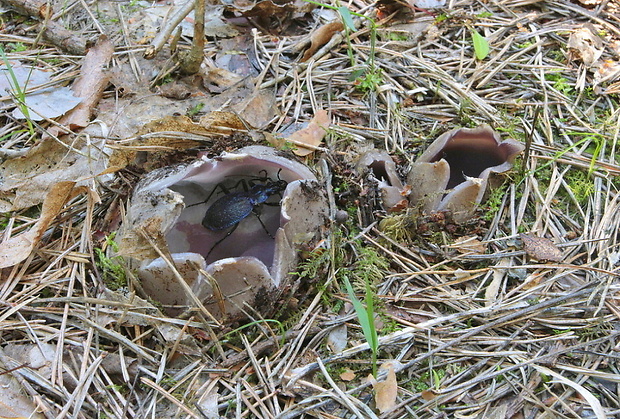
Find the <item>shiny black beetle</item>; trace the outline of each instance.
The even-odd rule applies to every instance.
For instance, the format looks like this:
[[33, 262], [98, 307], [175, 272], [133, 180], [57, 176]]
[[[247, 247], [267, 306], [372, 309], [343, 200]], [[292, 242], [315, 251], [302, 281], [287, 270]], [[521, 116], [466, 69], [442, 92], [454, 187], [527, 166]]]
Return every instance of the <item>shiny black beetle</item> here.
[[213, 231], [220, 231], [238, 224], [252, 213], [255, 207], [266, 202], [270, 196], [284, 191], [287, 185], [286, 181], [279, 179], [275, 181], [268, 180], [265, 184], [254, 184], [247, 190], [229, 193], [223, 196], [217, 200], [208, 208], [202, 221], [202, 225], [206, 228]]
[[[206, 200], [200, 203], [208, 202], [212, 194], [219, 188], [223, 190], [226, 194], [212, 203], [206, 211], [201, 223], [206, 229], [213, 231], [221, 231], [231, 227], [231, 229], [223, 238], [216, 242], [210, 250], [207, 256], [211, 253], [216, 246], [233, 233], [241, 221], [248, 217], [260, 204], [269, 205], [280, 205], [276, 203], [271, 204], [266, 202], [272, 195], [279, 194], [284, 191], [288, 183], [284, 180], [280, 179], [281, 168], [277, 174], [277, 180], [273, 180], [268, 177], [265, 171], [265, 176], [248, 181], [245, 179], [240, 180], [232, 189], [236, 188], [241, 184], [244, 190], [242, 191], [230, 192], [222, 185], [217, 185]], [[270, 237], [272, 237], [260, 217], [256, 214], [260, 223]], [[264, 183], [256, 183], [258, 181]]]

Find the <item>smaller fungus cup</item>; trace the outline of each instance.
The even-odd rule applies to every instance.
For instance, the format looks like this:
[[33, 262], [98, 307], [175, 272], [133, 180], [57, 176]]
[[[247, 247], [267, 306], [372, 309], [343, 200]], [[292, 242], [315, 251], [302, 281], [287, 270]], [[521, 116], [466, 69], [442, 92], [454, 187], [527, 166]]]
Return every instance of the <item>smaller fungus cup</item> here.
[[472, 217], [484, 196], [491, 173], [502, 173], [512, 168], [515, 157], [524, 150], [524, 146], [516, 140], [510, 139], [501, 141], [500, 135], [485, 124], [474, 129], [460, 128], [445, 133], [435, 140], [414, 163], [408, 175], [407, 181], [411, 188], [409, 199], [410, 205], [419, 208], [424, 212], [443, 211], [451, 211], [455, 222], [463, 222]]
[[[148, 295], [164, 304], [169, 315], [177, 314], [189, 306], [203, 305], [218, 320], [233, 320], [242, 316], [243, 311], [268, 312], [279, 291], [286, 287], [291, 272], [296, 270], [298, 247], [321, 238], [328, 215], [328, 206], [325, 192], [312, 172], [304, 165], [288, 158], [268, 147], [252, 146], [211, 159], [203, 158], [188, 165], [162, 169], [149, 173], [136, 189], [127, 212], [127, 221], [119, 234], [120, 253], [139, 262], [138, 274], [143, 288]], [[218, 232], [205, 228], [202, 223], [206, 210], [217, 200], [235, 193], [244, 197], [253, 184], [258, 185], [277, 180], [287, 181], [287, 185], [281, 196], [276, 192], [265, 202], [255, 206], [253, 213], [237, 220], [238, 224]], [[172, 256], [173, 266], [153, 251], [154, 243]]]
[[363, 173], [368, 170], [377, 183], [377, 187], [381, 193], [381, 202], [385, 210], [390, 211], [400, 210], [407, 205], [407, 198], [409, 191], [402, 183], [397, 173], [395, 163], [387, 152], [382, 150], [372, 150], [366, 152], [361, 155], [356, 165], [358, 172]]

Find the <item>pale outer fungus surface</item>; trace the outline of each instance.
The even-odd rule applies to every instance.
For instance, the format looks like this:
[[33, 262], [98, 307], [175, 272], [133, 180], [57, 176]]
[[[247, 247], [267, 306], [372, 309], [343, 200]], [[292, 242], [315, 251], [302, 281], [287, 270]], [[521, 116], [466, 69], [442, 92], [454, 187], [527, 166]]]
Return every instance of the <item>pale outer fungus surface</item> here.
[[524, 146], [516, 140], [510, 139], [502, 141], [498, 133], [485, 124], [475, 128], [458, 128], [445, 133], [435, 140], [412, 165], [405, 185], [400, 181], [393, 161], [385, 151], [373, 150], [363, 154], [357, 164], [358, 170], [366, 169], [371, 171], [381, 192], [382, 204], [387, 211], [400, 210], [408, 206], [414, 207], [425, 213], [440, 211], [451, 211], [456, 222], [464, 222], [473, 216], [476, 208], [482, 201], [487, 190], [489, 178], [492, 173], [502, 173], [512, 169], [514, 158], [524, 150]]
[[[241, 316], [243, 311], [252, 311], [256, 296], [276, 296], [279, 290], [287, 285], [292, 272], [296, 269], [298, 248], [320, 239], [328, 231], [324, 227], [328, 218], [328, 205], [324, 188], [305, 165], [283, 156], [270, 147], [252, 146], [213, 159], [203, 158], [192, 164], [149, 174], [137, 187], [128, 210], [126, 224], [119, 234], [120, 253], [140, 262], [138, 273], [143, 288], [148, 295], [164, 304], [168, 313], [178, 314], [188, 306], [196, 306], [197, 299], [217, 320], [233, 320]], [[203, 227], [201, 222], [208, 207], [227, 193], [220, 186], [227, 188], [229, 193], [243, 191], [243, 180], [263, 184], [267, 179], [288, 181], [279, 206], [280, 195], [273, 195], [267, 202], [275, 205], [259, 205], [256, 212], [242, 219], [233, 233], [225, 237], [230, 228], [222, 231], [212, 231]], [[156, 256], [136, 231], [153, 225], [162, 226], [161, 239], [174, 262], [180, 278], [164, 259]], [[260, 311], [267, 309], [263, 305], [277, 301], [260, 301], [261, 307], [254, 307]], [[258, 215], [267, 229], [268, 235], [258, 219]], [[158, 236], [156, 227], [150, 236]], [[203, 202], [215, 190], [208, 202]], [[214, 249], [214, 243], [224, 238]], [[195, 296], [189, 295], [188, 286]], [[179, 282], [182, 277], [187, 286]]]
[[435, 140], [414, 163], [408, 175], [407, 182], [412, 188], [409, 198], [411, 206], [418, 207], [425, 212], [442, 211], [451, 211], [455, 221], [462, 222], [472, 217], [477, 206], [482, 202], [491, 174], [505, 172], [512, 168], [514, 160], [525, 148], [522, 144], [512, 138], [502, 141], [498, 133], [485, 124], [474, 129], [460, 128], [446, 132]]

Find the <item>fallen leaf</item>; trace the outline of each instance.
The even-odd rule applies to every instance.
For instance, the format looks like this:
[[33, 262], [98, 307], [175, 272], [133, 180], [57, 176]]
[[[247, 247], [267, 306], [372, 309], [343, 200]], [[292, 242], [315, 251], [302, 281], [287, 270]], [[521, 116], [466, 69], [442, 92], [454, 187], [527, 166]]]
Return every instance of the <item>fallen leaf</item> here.
[[424, 390], [421, 392], [421, 396], [425, 401], [429, 401], [434, 399], [438, 396], [437, 395], [433, 390], [430, 390], [426, 389], [428, 390]]
[[114, 45], [109, 41], [105, 35], [101, 35], [94, 46], [90, 48], [84, 59], [79, 77], [74, 83], [71, 89], [74, 95], [82, 100], [81, 103], [59, 120], [59, 126], [55, 126], [49, 129], [51, 134], [56, 135], [65, 132], [61, 126], [67, 127], [72, 130], [88, 126], [94, 109], [101, 98], [103, 91], [107, 85], [109, 80], [106, 69], [112, 57], [114, 50]]
[[199, 400], [196, 404], [200, 409], [201, 414], [207, 419], [218, 419], [221, 417], [219, 413], [219, 400], [221, 396], [217, 391], [218, 387], [217, 386], [213, 386], [208, 393], [201, 396]]
[[74, 188], [75, 182], [66, 181], [55, 184], [49, 192], [43, 203], [40, 217], [36, 223], [26, 232], [11, 237], [0, 244], [0, 268], [4, 268], [12, 266], [24, 260], [29, 256], [52, 221], [61, 210], [67, 201], [77, 194], [85, 191], [85, 188]]
[[293, 133], [285, 140], [297, 146], [297, 148], [293, 151], [296, 155], [303, 156], [311, 154], [324, 138], [330, 125], [330, 119], [327, 111], [321, 109], [316, 111], [315, 115], [309, 123], [308, 126]]
[[190, 97], [194, 90], [195, 89], [180, 81], [175, 81], [157, 87], [157, 91], [163, 96], [167, 98], [178, 100], [184, 100]]
[[450, 247], [460, 253], [475, 254], [484, 254], [486, 251], [486, 247], [474, 234], [473, 236], [465, 236], [457, 238], [454, 242]]
[[311, 58], [318, 49], [329, 42], [335, 33], [342, 31], [344, 27], [341, 21], [334, 21], [326, 24], [317, 29], [311, 36], [311, 44], [302, 57], [301, 62], [305, 62]]
[[247, 130], [247, 127], [238, 115], [232, 112], [218, 111], [213, 111], [202, 117], [199, 122], [199, 125], [205, 128], [208, 132], [213, 133], [230, 134], [234, 131], [243, 130]]
[[[55, 118], [64, 114], [79, 104], [82, 100], [75, 96], [70, 88], [61, 86], [45, 88], [41, 90], [36, 89], [40, 86], [51, 82], [51, 73], [34, 67], [25, 66], [18, 62], [10, 62], [0, 67], [0, 97], [10, 91], [17, 98], [21, 98], [28, 109], [28, 115], [24, 114], [19, 106], [13, 111], [13, 116], [17, 119], [24, 119], [29, 118], [36, 121], [40, 121], [46, 118]], [[25, 93], [27, 89], [30, 93]]]
[[284, 148], [287, 144], [285, 139], [283, 137], [267, 132], [263, 132], [263, 136], [264, 135], [266, 140], [275, 148], [280, 150]]
[[352, 381], [356, 376], [356, 375], [352, 370], [348, 369], [340, 374], [340, 378], [344, 381]]
[[230, 88], [241, 81], [243, 77], [233, 72], [223, 68], [211, 67], [206, 70], [204, 77], [204, 85], [211, 93], [219, 93]]
[[535, 364], [531, 365], [540, 373], [552, 377], [559, 382], [571, 387], [582, 396], [585, 401], [590, 405], [597, 419], [605, 419], [607, 416], [605, 410], [596, 396], [587, 389], [578, 383], [568, 379], [556, 372], [546, 367]]
[[[199, 145], [198, 141], [187, 138], [171, 138], [165, 135], [157, 136], [157, 132], [176, 132], [192, 134], [207, 137], [210, 132], [204, 125], [221, 123], [213, 119], [209, 121], [205, 120], [198, 124], [194, 123], [189, 117], [182, 115], [180, 116], [169, 116], [146, 123], [138, 132], [136, 138], [131, 141], [124, 141], [122, 145], [117, 146], [110, 157], [108, 168], [117, 171], [129, 165], [134, 165], [148, 171], [161, 166], [163, 161], [171, 154]], [[239, 119], [233, 114], [217, 112], [227, 117]], [[232, 130], [228, 129], [225, 133], [230, 134]], [[221, 132], [214, 128], [212, 132]]]
[[415, 7], [423, 9], [427, 9], [440, 8], [444, 7], [446, 3], [446, 0], [409, 0], [409, 4], [410, 4]]
[[603, 3], [603, 0], [578, 0], [580, 3], [586, 6], [590, 6], [591, 7]]
[[396, 404], [397, 392], [398, 388], [394, 366], [391, 362], [386, 362], [381, 367], [381, 369], [387, 369], [387, 376], [385, 381], [380, 382], [372, 381], [375, 392], [375, 400], [377, 408], [381, 414], [392, 409], [393, 409]]
[[563, 259], [563, 255], [560, 249], [550, 240], [546, 238], [534, 236], [530, 234], [520, 234], [520, 237], [524, 244], [524, 251], [531, 257], [540, 261], [544, 261], [561, 262]]
[[8, 66], [6, 62], [0, 68], [0, 95], [4, 95], [8, 92], [13, 92], [13, 94], [17, 94], [19, 90], [23, 90], [36, 88], [36, 87], [50, 82], [51, 73], [37, 68], [35, 67], [25, 66], [19, 62], [9, 61]]
[[[0, 418], [9, 418], [13, 419], [22, 418], [28, 418], [41, 419], [46, 417], [37, 411], [37, 406], [13, 374], [20, 376], [19, 366], [18, 362], [3, 354], [2, 355], [0, 350], [0, 371], [3, 371], [0, 375], [0, 387], [3, 391], [0, 391]], [[13, 368], [17, 368], [15, 373], [8, 372]], [[15, 344], [5, 344], [5, 349]], [[33, 368], [29, 364], [24, 368]]]
[[256, 91], [250, 96], [241, 102], [233, 106], [232, 109], [236, 112], [252, 127], [259, 128], [266, 126], [277, 114], [277, 109], [275, 105], [276, 96], [272, 90], [264, 89]]
[[572, 32], [567, 43], [567, 47], [569, 48], [573, 59], [579, 59], [588, 67], [592, 66], [601, 56], [603, 52], [603, 41], [595, 32], [594, 28], [585, 26]]
[[388, 212], [393, 213], [397, 213], [403, 211], [409, 207], [409, 203], [408, 199], [402, 199], [402, 200], [398, 202], [393, 206], [389, 208], [388, 207]]
[[14, 109], [12, 113], [16, 119], [30, 119], [36, 121], [41, 121], [45, 119], [51, 119], [63, 115], [77, 106], [82, 100], [74, 95], [71, 89], [67, 87], [57, 87], [46, 89], [25, 95], [24, 102], [28, 110], [27, 115], [23, 113], [23, 108], [19, 106]]
[[345, 324], [343, 324], [337, 327], [336, 327], [328, 334], [326, 343], [332, 352], [336, 353], [340, 353], [346, 348], [347, 344], [347, 328]]
[[94, 46], [90, 49], [86, 55], [80, 71], [80, 75], [73, 85], [72, 90], [76, 96], [85, 99], [68, 117], [66, 121], [61, 121], [61, 123], [69, 124], [71, 128], [82, 127], [88, 125], [92, 111], [101, 97], [102, 93], [108, 82], [108, 78], [105, 70], [110, 62], [114, 49], [114, 45], [106, 36], [102, 35]]
[[0, 212], [14, 211], [40, 204], [48, 196], [48, 192], [56, 183], [64, 181], [73, 181], [83, 185], [89, 185], [93, 182], [93, 178], [105, 171], [107, 159], [102, 148], [94, 146], [83, 139], [78, 140], [72, 139], [70, 145], [56, 141], [41, 141], [22, 156], [9, 159], [0, 164], [0, 178], [4, 181], [0, 182]]
[[511, 265], [510, 259], [506, 258], [502, 258], [497, 265], [498, 269], [493, 269], [493, 278], [490, 284], [486, 287], [485, 292], [485, 306], [487, 307], [491, 306], [497, 302], [497, 297], [499, 293], [503, 279], [506, 275], [507, 269], [501, 269]]
[[617, 80], [620, 76], [620, 62], [612, 60], [606, 60], [599, 64], [597, 69], [594, 73], [594, 79], [593, 81], [595, 85], [607, 82], [613, 82]]

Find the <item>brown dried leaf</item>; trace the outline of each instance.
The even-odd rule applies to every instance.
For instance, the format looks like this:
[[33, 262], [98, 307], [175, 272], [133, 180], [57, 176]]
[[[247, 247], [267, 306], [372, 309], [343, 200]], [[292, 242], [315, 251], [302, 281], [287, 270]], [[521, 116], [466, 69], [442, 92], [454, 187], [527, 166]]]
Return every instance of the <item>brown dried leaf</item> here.
[[277, 114], [277, 108], [275, 104], [276, 97], [273, 91], [268, 89], [262, 89], [256, 91], [244, 100], [236, 105], [232, 106], [232, 109], [238, 114], [252, 127], [259, 128], [266, 126]]
[[246, 126], [238, 115], [232, 112], [218, 111], [213, 111], [200, 119], [199, 125], [205, 128], [208, 132], [226, 134], [230, 134], [234, 131], [243, 130], [247, 130]]
[[289, 136], [286, 140], [297, 146], [297, 148], [293, 151], [296, 155], [303, 156], [311, 154], [320, 143], [326, 134], [330, 124], [330, 119], [326, 110], [319, 109], [306, 128], [300, 129]]
[[63, 207], [67, 201], [77, 194], [85, 191], [86, 187], [74, 188], [75, 182], [66, 181], [55, 184], [51, 189], [44, 200], [40, 218], [27, 232], [11, 237], [0, 244], [0, 268], [4, 268], [12, 266], [26, 259], [30, 254], [50, 224]]
[[393, 206], [389, 208], [388, 207], [388, 212], [393, 213], [397, 213], [402, 211], [408, 208], [409, 206], [409, 202], [407, 198], [405, 198], [400, 201]]
[[241, 81], [243, 77], [227, 69], [215, 67], [208, 68], [204, 77], [204, 84], [210, 92], [216, 93], [220, 93], [230, 88]]
[[289, 4], [280, 5], [275, 3], [271, 0], [266, 0], [254, 2], [250, 1], [236, 0], [238, 1], [233, 2], [233, 8], [247, 17], [256, 17], [266, 19], [272, 16], [285, 16], [293, 10], [293, 7]]
[[334, 34], [343, 30], [344, 28], [343, 24], [339, 21], [335, 21], [326, 24], [317, 29], [311, 36], [311, 45], [307, 51], [304, 54], [300, 62], [305, 62], [311, 58], [318, 49], [330, 41]]
[[373, 382], [373, 386], [375, 391], [375, 398], [376, 406], [380, 413], [383, 413], [392, 409], [393, 409], [396, 404], [397, 392], [398, 388], [394, 366], [391, 362], [386, 362], [381, 367], [381, 369], [387, 369], [387, 376], [385, 381], [379, 382]]
[[486, 251], [486, 247], [474, 234], [473, 236], [465, 236], [457, 238], [454, 242], [450, 247], [454, 249], [459, 253], [478, 254], [484, 254]]
[[586, 6], [590, 6], [590, 7], [598, 5], [604, 2], [602, 1], [604, 0], [578, 0], [580, 3]]
[[571, 33], [567, 45], [574, 59], [581, 59], [586, 66], [592, 66], [601, 56], [603, 52], [603, 41], [596, 33], [596, 29], [586, 26], [584, 26]]
[[[6, 160], [0, 164], [0, 212], [13, 211], [39, 204], [45, 200], [50, 190], [56, 183], [64, 181], [74, 181], [80, 184], [92, 184], [92, 179], [102, 173], [106, 168], [106, 160], [103, 149], [95, 146], [89, 146], [85, 141], [72, 139], [70, 144], [54, 141], [42, 141], [30, 149], [24, 155]], [[68, 149], [76, 150], [68, 153]]]
[[606, 60], [601, 62], [594, 74], [594, 83], [598, 84], [603, 83], [610, 81], [616, 81], [620, 75], [620, 62], [612, 60]]
[[264, 132], [263, 134], [265, 138], [274, 148], [278, 149], [282, 149], [284, 148], [286, 144], [286, 140], [280, 136], [274, 135], [268, 132]]
[[[199, 141], [183, 138], [171, 138], [167, 136], [157, 136], [150, 133], [165, 132], [179, 132], [207, 136], [211, 133], [221, 132], [216, 127], [229, 125], [218, 125], [221, 120], [210, 120], [214, 127], [209, 126], [202, 119], [199, 124], [194, 123], [188, 116], [170, 116], [149, 122], [141, 128], [136, 139], [129, 141], [124, 141], [122, 145], [117, 147], [109, 158], [108, 168], [113, 171], [117, 171], [129, 165], [134, 165], [148, 171], [161, 166], [167, 155], [199, 145]], [[223, 118], [228, 117], [238, 119], [235, 115], [222, 112]], [[202, 118], [205, 119], [215, 113], [214, 112]], [[225, 133], [232, 133], [229, 128]]]
[[530, 234], [520, 234], [520, 237], [524, 244], [524, 249], [527, 254], [534, 259], [541, 261], [561, 262], [563, 259], [563, 255], [560, 249], [550, 240], [546, 238], [534, 236]]
[[[23, 418], [44, 419], [46, 416], [38, 411], [37, 405], [18, 379], [16, 377], [21, 376], [19, 371], [22, 367], [37, 368], [29, 363], [19, 366], [18, 360], [11, 356], [10, 349], [17, 346], [13, 343], [3, 342], [3, 347], [0, 356], [0, 387], [0, 418], [22, 419]], [[11, 373], [13, 368], [15, 368], [15, 372]]]
[[438, 396], [437, 395], [433, 390], [424, 390], [421, 392], [421, 396], [425, 401], [429, 401], [434, 399]]
[[[103, 91], [107, 85], [109, 78], [105, 70], [110, 62], [114, 50], [114, 46], [110, 40], [103, 34], [94, 46], [90, 48], [83, 62], [79, 77], [73, 85], [72, 88], [74, 96], [84, 99], [76, 107], [59, 120], [60, 126], [65, 126], [72, 130], [85, 127], [89, 124], [92, 113], [102, 96]], [[63, 132], [62, 127], [54, 127], [49, 130], [55, 135]]]
[[497, 302], [497, 297], [501, 288], [501, 285], [506, 274], [507, 270], [502, 268], [511, 266], [510, 259], [506, 258], [501, 259], [497, 265], [498, 269], [493, 269], [493, 274], [491, 283], [487, 287], [485, 291], [485, 306], [489, 307]]
[[344, 381], [352, 381], [354, 378], [355, 380], [356, 375], [352, 370], [348, 369], [347, 370], [343, 372], [340, 374], [340, 378]]

